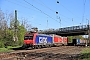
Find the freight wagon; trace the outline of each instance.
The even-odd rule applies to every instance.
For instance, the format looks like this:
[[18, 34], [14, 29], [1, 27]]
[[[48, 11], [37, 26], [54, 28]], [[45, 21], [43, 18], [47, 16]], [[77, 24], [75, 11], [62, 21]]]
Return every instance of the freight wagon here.
[[85, 46], [87, 41], [88, 40], [77, 39], [73, 39], [73, 43], [72, 41], [73, 45], [81, 45]]
[[24, 38], [24, 42], [23, 47], [26, 48], [31, 47], [32, 48], [36, 48], [49, 47], [54, 46], [67, 45], [68, 41], [68, 38], [67, 37], [63, 37], [56, 35], [48, 35], [35, 33], [33, 33], [27, 34], [29, 33], [25, 34]]
[[68, 38], [67, 37], [63, 37], [56, 35], [53, 34], [53, 42], [54, 46], [67, 45], [68, 41]]

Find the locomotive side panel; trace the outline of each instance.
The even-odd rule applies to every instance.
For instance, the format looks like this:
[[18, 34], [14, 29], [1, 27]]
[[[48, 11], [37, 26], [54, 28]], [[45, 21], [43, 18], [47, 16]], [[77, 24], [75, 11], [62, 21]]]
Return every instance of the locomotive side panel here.
[[52, 44], [53, 40], [51, 36], [41, 35], [36, 35], [36, 40], [35, 38], [36, 45], [41, 45]]

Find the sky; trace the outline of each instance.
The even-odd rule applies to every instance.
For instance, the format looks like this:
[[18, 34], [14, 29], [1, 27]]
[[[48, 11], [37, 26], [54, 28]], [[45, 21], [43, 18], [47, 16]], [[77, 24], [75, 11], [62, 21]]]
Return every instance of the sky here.
[[[39, 30], [43, 30], [51, 28], [56, 29], [65, 27], [69, 27], [73, 26], [82, 25], [88, 24], [88, 22], [90, 19], [90, 0], [0, 0], [0, 9], [4, 12], [14, 13], [15, 10], [17, 10], [18, 19], [21, 24], [22, 22], [22, 21], [24, 18], [26, 22], [29, 26], [30, 24], [34, 27], [38, 27]], [[55, 13], [58, 12], [58, 14]], [[56, 2], [58, 1], [59, 3]]]

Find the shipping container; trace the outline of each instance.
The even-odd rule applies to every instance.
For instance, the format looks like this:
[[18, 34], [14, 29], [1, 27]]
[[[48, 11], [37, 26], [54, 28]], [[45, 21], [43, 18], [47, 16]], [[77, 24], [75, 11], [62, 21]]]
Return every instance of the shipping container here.
[[86, 40], [77, 39], [73, 39], [73, 44], [76, 45], [80, 45], [84, 46], [86, 44]]
[[77, 41], [76, 45], [77, 44], [80, 44], [80, 39], [76, 39]]
[[72, 44], [75, 45], [77, 44], [77, 39], [73, 39]]
[[67, 45], [68, 41], [68, 38], [67, 37], [63, 37], [63, 45]]
[[61, 36], [57, 35], [54, 35], [53, 33], [53, 43], [56, 47], [57, 46], [63, 45], [63, 38]]
[[82, 44], [85, 44], [86, 42], [86, 40], [80, 40], [81, 45]]
[[54, 43], [62, 43], [62, 37], [57, 35], [55, 35], [53, 36], [54, 40]]
[[75, 39], [73, 39], [73, 43], [74, 45], [78, 45], [82, 43], [80, 42], [81, 40], [77, 38]]

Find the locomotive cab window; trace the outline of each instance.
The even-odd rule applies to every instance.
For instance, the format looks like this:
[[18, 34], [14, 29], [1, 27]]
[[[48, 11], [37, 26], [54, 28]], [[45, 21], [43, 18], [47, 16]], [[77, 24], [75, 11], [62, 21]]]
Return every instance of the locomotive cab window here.
[[24, 36], [24, 40], [33, 40], [33, 36]]

